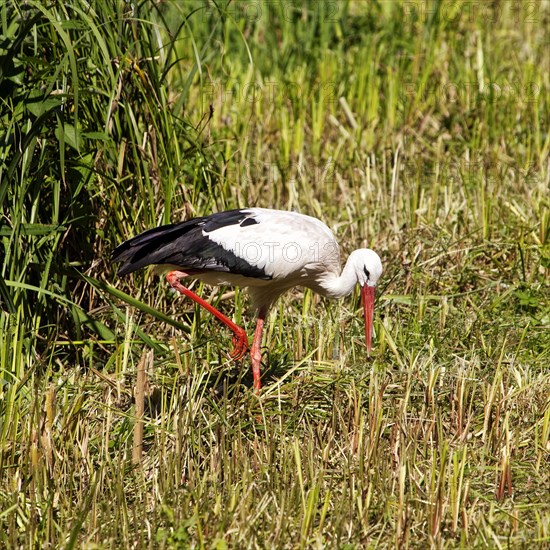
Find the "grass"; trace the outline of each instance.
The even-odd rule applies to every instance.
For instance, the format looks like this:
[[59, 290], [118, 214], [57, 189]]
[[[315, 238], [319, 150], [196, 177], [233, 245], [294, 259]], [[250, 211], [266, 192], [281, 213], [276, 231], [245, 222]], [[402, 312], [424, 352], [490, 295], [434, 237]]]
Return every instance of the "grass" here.
[[[182, 548], [546, 547], [550, 541], [550, 454], [549, 160], [548, 107], [550, 95], [547, 44], [549, 2], [254, 2], [50, 2], [9, 0], [0, 7], [0, 251], [0, 544], [7, 547]], [[264, 389], [259, 397], [252, 391], [248, 360], [235, 365], [226, 355], [232, 336], [202, 311], [168, 291], [165, 283], [145, 272], [118, 280], [108, 256], [116, 244], [144, 229], [197, 214], [247, 205], [294, 209], [320, 217], [334, 229], [345, 253], [365, 244], [377, 250], [386, 264], [377, 300], [375, 352], [367, 359], [362, 333], [358, 295], [334, 304], [300, 288], [281, 299], [271, 312], [264, 347]], [[251, 331], [254, 322], [244, 292], [194, 287]]]

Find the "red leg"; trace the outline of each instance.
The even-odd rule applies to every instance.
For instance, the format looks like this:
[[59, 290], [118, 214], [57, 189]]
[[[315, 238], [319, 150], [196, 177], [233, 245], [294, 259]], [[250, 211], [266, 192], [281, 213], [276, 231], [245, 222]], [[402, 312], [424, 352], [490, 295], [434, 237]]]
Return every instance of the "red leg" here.
[[249, 348], [247, 335], [245, 331], [213, 306], [204, 300], [192, 291], [181, 284], [180, 279], [189, 276], [185, 273], [180, 271], [171, 271], [166, 275], [166, 279], [172, 287], [182, 294], [186, 296], [194, 301], [211, 313], [219, 320], [232, 330], [233, 334], [233, 343], [234, 347], [229, 356], [235, 360], [239, 360], [245, 355]]
[[261, 346], [264, 323], [265, 323], [265, 318], [267, 311], [267, 307], [263, 306], [259, 309], [257, 320], [251, 351], [252, 368], [255, 391], [259, 392], [261, 388], [261, 375], [260, 371], [261, 365]]

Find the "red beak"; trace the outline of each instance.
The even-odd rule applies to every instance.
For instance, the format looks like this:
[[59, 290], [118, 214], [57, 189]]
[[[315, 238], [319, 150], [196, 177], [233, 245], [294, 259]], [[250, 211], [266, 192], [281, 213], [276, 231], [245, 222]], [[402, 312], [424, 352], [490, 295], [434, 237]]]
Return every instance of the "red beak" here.
[[367, 353], [370, 355], [371, 350], [372, 330], [374, 310], [375, 292], [375, 287], [365, 284], [361, 289], [362, 300], [363, 304], [365, 325], [365, 330]]

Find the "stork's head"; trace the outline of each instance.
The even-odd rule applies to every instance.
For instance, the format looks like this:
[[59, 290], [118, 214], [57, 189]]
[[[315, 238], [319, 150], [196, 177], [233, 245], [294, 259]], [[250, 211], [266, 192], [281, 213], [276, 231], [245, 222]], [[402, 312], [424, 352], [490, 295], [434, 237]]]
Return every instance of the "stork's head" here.
[[363, 305], [365, 324], [365, 333], [367, 351], [370, 355], [372, 338], [372, 329], [374, 312], [375, 290], [376, 285], [383, 271], [383, 267], [380, 258], [377, 253], [369, 249], [360, 249], [353, 252], [351, 256], [357, 276], [357, 280], [361, 287], [361, 293]]

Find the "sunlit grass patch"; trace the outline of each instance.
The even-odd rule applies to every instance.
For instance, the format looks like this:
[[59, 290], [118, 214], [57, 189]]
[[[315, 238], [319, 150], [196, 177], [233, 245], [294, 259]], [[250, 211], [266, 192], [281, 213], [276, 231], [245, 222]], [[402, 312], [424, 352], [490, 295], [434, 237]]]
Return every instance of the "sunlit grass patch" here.
[[[408, 547], [543, 547], [549, 543], [550, 361], [548, 135], [547, 2], [254, 2], [68, 3], [7, 0], [0, 8], [0, 467], [0, 544], [7, 547], [268, 547], [279, 548]], [[248, 360], [230, 361], [231, 334], [203, 311], [170, 290], [163, 278], [147, 271], [118, 279], [108, 254], [121, 241], [154, 226], [224, 209], [249, 205], [293, 209], [322, 218], [337, 234], [344, 255], [364, 245], [379, 251], [386, 269], [378, 287], [373, 354], [366, 354], [358, 293], [336, 304], [300, 288], [282, 297], [270, 313], [262, 350], [263, 392], [254, 394]], [[196, 285], [192, 288], [252, 332], [255, 318], [244, 292]]]

